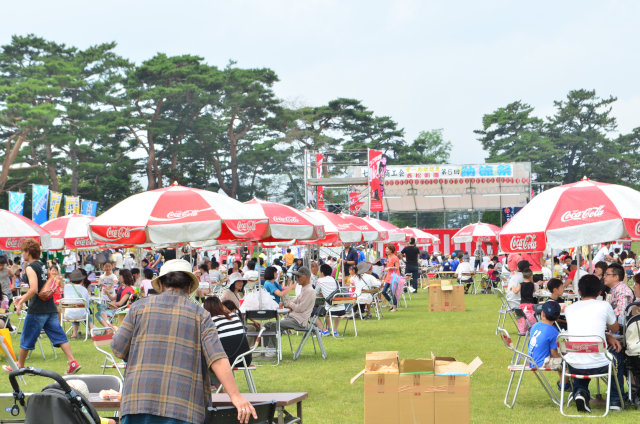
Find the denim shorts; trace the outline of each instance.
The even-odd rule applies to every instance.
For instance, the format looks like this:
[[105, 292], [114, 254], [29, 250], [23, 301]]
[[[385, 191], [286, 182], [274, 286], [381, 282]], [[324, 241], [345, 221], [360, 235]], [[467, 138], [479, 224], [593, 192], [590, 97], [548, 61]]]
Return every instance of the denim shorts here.
[[69, 342], [61, 325], [57, 313], [41, 314], [31, 313], [27, 313], [23, 326], [20, 342], [20, 348], [26, 350], [34, 350], [38, 338], [43, 330], [49, 338], [52, 344], [57, 347], [64, 343]]
[[109, 317], [113, 317], [115, 312], [115, 310], [114, 309], [110, 309], [108, 304], [106, 303], [101, 302], [97, 304], [97, 314], [99, 318], [103, 313], [106, 313]]

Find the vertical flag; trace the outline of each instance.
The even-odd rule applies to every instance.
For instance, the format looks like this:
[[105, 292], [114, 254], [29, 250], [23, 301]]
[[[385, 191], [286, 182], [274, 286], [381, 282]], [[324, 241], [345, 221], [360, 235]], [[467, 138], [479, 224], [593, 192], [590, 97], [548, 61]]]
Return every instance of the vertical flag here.
[[361, 196], [361, 192], [354, 186], [349, 186], [349, 211], [351, 215], [357, 216], [363, 204], [360, 200]]
[[48, 203], [48, 198], [49, 190], [48, 186], [44, 185], [40, 185], [32, 184], [32, 220], [40, 225], [47, 221]]
[[383, 182], [382, 180], [386, 166], [386, 160], [383, 162], [383, 156], [381, 151], [369, 149], [368, 152], [369, 178], [370, 194], [370, 212], [380, 212], [384, 210], [383, 205], [383, 191], [382, 186]]
[[62, 193], [50, 191], [49, 214], [49, 220], [54, 219], [58, 217], [63, 195]]
[[9, 211], [23, 216], [24, 209], [24, 205], [26, 194], [19, 192], [9, 192]]
[[[326, 211], [323, 193], [323, 186], [317, 186], [317, 208], [322, 211]], [[323, 154], [316, 154], [316, 164], [317, 178], [322, 178], [322, 168], [323, 164], [324, 156]]]
[[502, 209], [503, 216], [504, 220], [504, 223], [506, 223], [522, 208], [520, 207], [507, 207]]
[[76, 213], [76, 214], [80, 212], [80, 200], [78, 196], [65, 196], [65, 215], [70, 215]]
[[82, 200], [81, 214], [91, 216], [96, 216], [97, 208], [97, 201]]

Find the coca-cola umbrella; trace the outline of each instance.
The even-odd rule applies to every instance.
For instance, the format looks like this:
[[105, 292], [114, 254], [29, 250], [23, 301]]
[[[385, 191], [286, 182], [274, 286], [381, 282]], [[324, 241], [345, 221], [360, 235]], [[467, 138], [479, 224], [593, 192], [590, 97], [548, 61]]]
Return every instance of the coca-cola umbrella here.
[[352, 224], [346, 221], [338, 215], [333, 213], [307, 208], [303, 212], [324, 226], [325, 238], [303, 242], [307, 244], [309, 243], [328, 244], [361, 242], [362, 238], [362, 232]]
[[401, 229], [407, 236], [407, 240], [411, 238], [416, 238], [416, 245], [425, 245], [438, 244], [440, 239], [436, 236], [421, 230], [413, 228], [406, 227]]
[[136, 194], [120, 202], [96, 218], [89, 224], [91, 237], [95, 240], [108, 243], [141, 245], [149, 243], [154, 244], [179, 243], [206, 240], [229, 239], [253, 239], [262, 237], [267, 229], [268, 220], [257, 206], [244, 204], [223, 194], [173, 184], [169, 187]]
[[407, 239], [407, 235], [401, 229], [390, 223], [385, 221], [374, 218], [368, 217], [361, 218], [368, 223], [382, 234], [386, 233], [386, 240], [389, 242], [405, 242]]
[[363, 218], [351, 215], [343, 214], [342, 213], [338, 215], [346, 221], [352, 224], [362, 232], [362, 241], [382, 241], [387, 240], [387, 233], [379, 231], [375, 228], [368, 222], [363, 219]]
[[89, 238], [89, 224], [95, 217], [77, 214], [73, 214], [53, 219], [46, 222], [41, 227], [49, 232], [53, 240], [61, 240], [63, 244], [60, 249], [66, 248], [69, 249], [95, 248], [101, 245], [101, 244]]
[[62, 247], [61, 241], [52, 240], [48, 232], [33, 221], [21, 215], [2, 209], [0, 209], [0, 249], [10, 251], [20, 250], [20, 246], [25, 239], [32, 238], [39, 242], [45, 250], [50, 250]]
[[477, 223], [468, 225], [462, 228], [453, 235], [452, 239], [454, 243], [485, 242], [492, 242], [496, 241], [501, 229], [495, 225], [479, 222]]
[[536, 252], [544, 251], [547, 247], [556, 248], [565, 248], [575, 246], [582, 246], [625, 238], [640, 239], [640, 192], [625, 186], [595, 182], [585, 178], [579, 182], [551, 188], [536, 196], [511, 219], [502, 229], [499, 236], [501, 249], [507, 253]]
[[260, 208], [269, 221], [268, 236], [260, 240], [262, 242], [269, 242], [298, 239], [298, 240], [321, 239], [325, 237], [324, 226], [319, 222], [310, 216], [289, 206], [277, 203], [254, 199], [244, 203], [250, 205], [254, 205]]

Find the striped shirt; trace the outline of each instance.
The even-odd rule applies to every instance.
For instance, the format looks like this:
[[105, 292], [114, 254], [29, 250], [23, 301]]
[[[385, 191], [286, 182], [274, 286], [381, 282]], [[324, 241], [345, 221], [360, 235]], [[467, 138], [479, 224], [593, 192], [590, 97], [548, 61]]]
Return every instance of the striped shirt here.
[[203, 423], [206, 406], [210, 403], [208, 370], [215, 361], [227, 357], [220, 342], [217, 332], [209, 313], [189, 299], [186, 294], [171, 290], [167, 290], [159, 295], [143, 298], [134, 303], [113, 338], [111, 346], [115, 356], [128, 362], [123, 390], [120, 415], [149, 414], [194, 423]]
[[243, 323], [235, 313], [229, 314], [230, 319], [228, 319], [223, 315], [218, 315], [212, 317], [213, 322], [218, 332], [218, 337], [221, 339], [226, 338], [232, 336], [242, 335], [244, 331]]

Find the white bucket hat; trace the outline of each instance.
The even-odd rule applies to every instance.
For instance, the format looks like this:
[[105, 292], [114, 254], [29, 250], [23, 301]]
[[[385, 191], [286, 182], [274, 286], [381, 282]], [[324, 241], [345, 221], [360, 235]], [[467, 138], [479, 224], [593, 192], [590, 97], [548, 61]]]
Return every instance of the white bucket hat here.
[[163, 276], [169, 273], [174, 272], [183, 272], [189, 275], [191, 279], [191, 284], [189, 288], [189, 293], [192, 293], [199, 288], [199, 281], [197, 277], [193, 274], [190, 263], [184, 260], [180, 259], [175, 259], [165, 262], [161, 267], [159, 275], [151, 281], [153, 288], [159, 293], [162, 291], [161, 286], [159, 279]]

